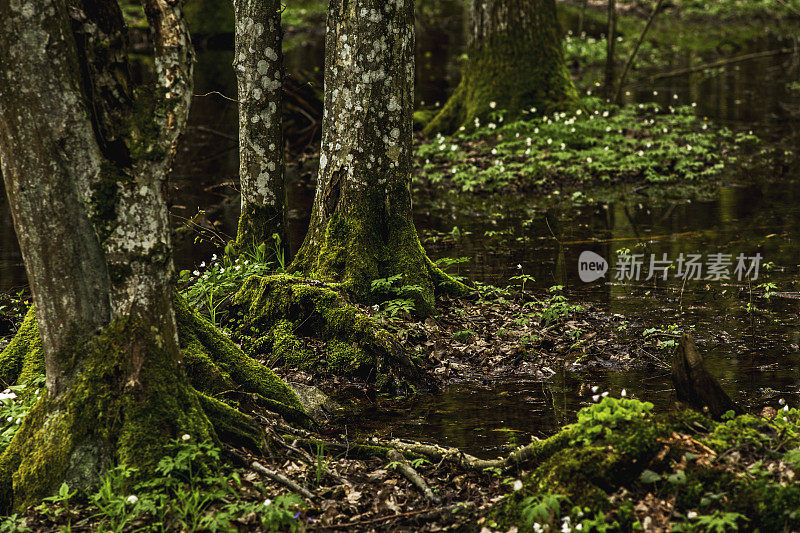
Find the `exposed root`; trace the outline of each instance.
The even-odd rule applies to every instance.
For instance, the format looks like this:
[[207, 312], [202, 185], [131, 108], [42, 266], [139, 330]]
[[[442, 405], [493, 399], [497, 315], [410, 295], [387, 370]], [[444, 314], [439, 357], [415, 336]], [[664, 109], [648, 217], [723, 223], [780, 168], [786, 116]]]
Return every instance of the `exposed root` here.
[[[272, 365], [288, 365], [309, 370], [328, 372], [342, 376], [358, 377], [374, 384], [380, 391], [402, 393], [431, 385], [417, 363], [410, 357], [392, 334], [377, 325], [371, 318], [349, 303], [344, 297], [324, 283], [285, 275], [250, 278], [233, 299], [232, 318], [234, 337], [251, 356], [269, 358]], [[321, 357], [310, 350], [308, 339], [322, 340], [325, 344]]]

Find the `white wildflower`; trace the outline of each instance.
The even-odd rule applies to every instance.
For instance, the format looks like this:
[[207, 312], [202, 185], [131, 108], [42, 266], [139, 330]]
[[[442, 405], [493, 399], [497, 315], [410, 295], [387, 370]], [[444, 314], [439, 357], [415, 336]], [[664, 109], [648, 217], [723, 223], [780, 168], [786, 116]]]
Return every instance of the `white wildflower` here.
[[126, 498], [126, 503], [133, 505], [137, 503], [139, 499], [138, 498], [136, 495], [131, 495]]
[[191, 436], [188, 434], [183, 434], [181, 438], [182, 441], [187, 441], [191, 439]]

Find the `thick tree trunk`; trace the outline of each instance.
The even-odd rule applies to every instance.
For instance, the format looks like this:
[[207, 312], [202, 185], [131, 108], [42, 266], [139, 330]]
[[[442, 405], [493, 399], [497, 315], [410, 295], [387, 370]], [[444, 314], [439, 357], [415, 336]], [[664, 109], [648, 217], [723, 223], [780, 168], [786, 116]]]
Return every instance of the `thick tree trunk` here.
[[214, 438], [214, 431], [183, 371], [171, 296], [172, 257], [167, 211], [162, 190], [177, 139], [186, 121], [191, 94], [191, 48], [178, 3], [161, 0], [145, 0], [145, 6], [155, 37], [157, 83], [150, 95], [124, 106], [130, 88], [124, 65], [124, 30], [116, 1], [87, 2], [56, 0], [24, 3], [0, 0], [0, 8], [6, 15], [4, 31], [0, 34], [0, 57], [4, 58], [0, 80], [0, 155], [7, 194], [33, 292], [47, 378], [47, 390], [0, 459], [0, 499], [3, 507], [23, 507], [53, 492], [65, 480], [74, 488], [89, 488], [110, 465], [120, 462], [146, 470], [156, 465], [166, 442], [186, 432], [198, 439]]
[[280, 16], [281, 4], [279, 0], [235, 0], [236, 28], [236, 41], [234, 65], [238, 79], [240, 180], [242, 197], [240, 218], [237, 239], [237, 247], [244, 248], [257, 246], [272, 239], [273, 234], [277, 234], [282, 243], [286, 243], [284, 168], [282, 124], [282, 81], [283, 73]]
[[556, 13], [555, 0], [473, 0], [472, 21], [468, 59], [460, 84], [443, 109], [424, 130], [427, 135], [441, 132], [448, 133], [487, 115], [494, 109], [507, 111], [513, 116], [522, 110], [534, 107], [543, 114], [578, 106], [578, 96], [565, 63], [560, 38], [560, 31]]
[[434, 285], [445, 280], [446, 276], [431, 263], [421, 245], [412, 218], [410, 189], [414, 59], [414, 1], [391, 0], [331, 0], [328, 9], [323, 135], [317, 188], [309, 231], [291, 268], [309, 276], [336, 283], [361, 299], [371, 300], [371, 281], [400, 274], [404, 285], [412, 287], [418, 313], [425, 315], [434, 311]]

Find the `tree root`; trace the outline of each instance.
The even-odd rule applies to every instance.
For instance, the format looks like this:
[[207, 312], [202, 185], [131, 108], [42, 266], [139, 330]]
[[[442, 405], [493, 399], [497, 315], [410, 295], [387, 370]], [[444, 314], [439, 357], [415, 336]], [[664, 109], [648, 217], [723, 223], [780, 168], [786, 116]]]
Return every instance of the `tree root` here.
[[[329, 372], [335, 375], [357, 377], [373, 384], [382, 392], [401, 393], [433, 387], [433, 383], [393, 336], [328, 285], [322, 282], [283, 275], [250, 278], [234, 297], [231, 312], [234, 337], [248, 354], [255, 357], [269, 357], [271, 365], [288, 365], [313, 371]], [[306, 347], [311, 344], [303, 339], [317, 339], [325, 341], [324, 352], [321, 358]]]
[[[229, 339], [206, 320], [190, 308], [183, 298], [176, 294], [174, 301], [180, 343], [189, 384], [220, 440], [253, 449], [263, 449], [265, 443], [262, 429], [247, 415], [236, 409], [246, 406], [253, 408], [264, 408], [278, 413], [290, 421], [309, 428], [313, 425], [294, 392], [270, 370], [246, 355]], [[16, 336], [0, 355], [0, 378], [7, 385], [25, 382], [32, 377], [44, 373], [44, 359], [34, 310], [32, 306]]]
[[445, 462], [466, 470], [481, 471], [498, 468], [504, 471], [508, 471], [541, 463], [560, 450], [568, 446], [572, 438], [570, 431], [563, 431], [544, 440], [539, 440], [517, 448], [506, 456], [490, 460], [480, 459], [455, 448], [415, 442], [407, 442], [396, 439], [389, 441], [378, 440], [373, 444], [343, 444], [294, 435], [284, 435], [283, 439], [295, 439], [303, 446], [313, 451], [320, 445], [328, 454], [345, 455], [351, 458], [367, 459], [375, 457], [391, 460], [398, 451], [407, 459], [425, 458], [437, 462]]

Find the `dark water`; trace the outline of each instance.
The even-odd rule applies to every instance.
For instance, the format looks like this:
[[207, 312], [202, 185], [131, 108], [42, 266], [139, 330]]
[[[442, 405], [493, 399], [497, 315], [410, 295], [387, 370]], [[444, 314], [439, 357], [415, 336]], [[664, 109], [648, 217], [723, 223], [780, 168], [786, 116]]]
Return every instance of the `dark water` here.
[[[797, 161], [764, 161], [755, 169], [727, 169], [723, 182], [702, 201], [691, 201], [677, 188], [666, 197], [646, 190], [639, 194], [624, 191], [613, 201], [576, 204], [536, 196], [511, 198], [415, 198], [417, 225], [432, 256], [469, 257], [460, 274], [502, 285], [521, 270], [535, 277], [538, 288], [564, 284], [566, 292], [647, 327], [674, 325], [692, 330], [709, 358], [712, 369], [732, 395], [754, 407], [785, 397], [793, 405], [800, 405], [800, 323], [797, 300], [778, 297], [759, 301], [757, 283], [773, 282], [781, 293], [799, 292], [800, 236], [800, 167]], [[579, 374], [557, 370], [556, 376], [544, 382], [513, 375], [457, 385], [436, 396], [375, 408], [352, 431], [363, 434], [377, 433], [439, 441], [481, 455], [494, 455], [508, 444], [527, 442], [531, 435], [544, 436], [568, 420], [589, 400], [576, 394], [582, 384], [596, 384], [616, 395], [622, 389], [665, 408], [670, 404], [672, 392], [667, 371], [640, 370]], [[786, 80], [799, 78], [797, 55], [760, 58], [704, 75], [690, 74], [633, 86], [628, 101], [657, 101], [664, 104], [697, 102], [698, 112], [733, 129], [756, 132], [774, 145], [797, 147], [800, 100], [786, 90]], [[171, 211], [176, 225], [213, 206], [214, 210], [195, 219], [222, 236], [234, 234], [238, 215], [236, 132], [236, 104], [216, 95], [195, 97], [189, 138], [182, 149], [172, 182]], [[679, 253], [758, 253], [775, 266], [749, 285], [737, 282], [615, 282], [611, 271], [604, 280], [586, 284], [578, 279], [577, 259], [587, 249], [611, 260], [619, 248], [676, 259]], [[458, 78], [458, 56], [463, 52], [463, 13], [452, 9], [442, 19], [419, 22], [417, 99], [429, 105], [444, 101]], [[215, 91], [233, 97], [237, 88], [230, 68], [232, 53], [227, 50], [200, 50], [195, 93]], [[4, 197], [0, 202], [0, 291], [25, 285], [25, 275]], [[321, 81], [322, 42], [311, 40], [292, 49], [286, 67], [300, 79]], [[312, 191], [292, 165], [291, 208], [295, 247], [305, 229]], [[176, 241], [177, 268], [186, 268], [208, 258], [214, 249], [213, 243], [184, 238]], [[773, 49], [780, 43], [767, 39], [752, 43], [752, 50]], [[457, 226], [462, 237], [433, 239], [435, 235], [448, 234]], [[751, 300], [763, 311], [750, 314], [743, 309]], [[676, 55], [674, 68], [686, 65], [692, 58]], [[633, 72], [632, 81], [645, 80], [645, 73]], [[500, 232], [487, 238], [485, 231]]]

